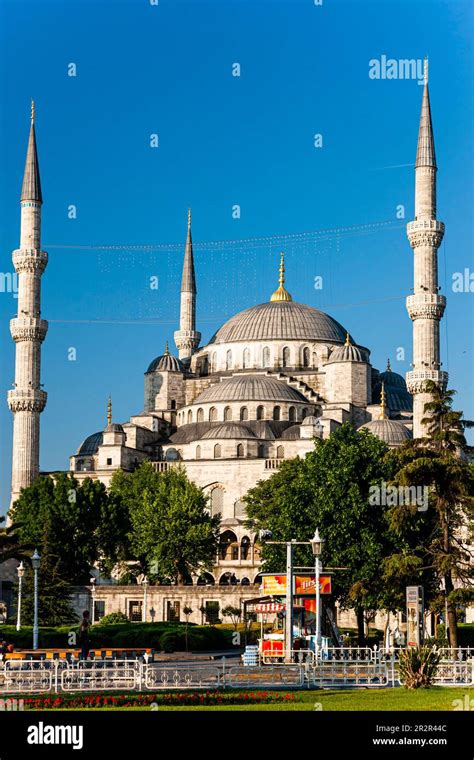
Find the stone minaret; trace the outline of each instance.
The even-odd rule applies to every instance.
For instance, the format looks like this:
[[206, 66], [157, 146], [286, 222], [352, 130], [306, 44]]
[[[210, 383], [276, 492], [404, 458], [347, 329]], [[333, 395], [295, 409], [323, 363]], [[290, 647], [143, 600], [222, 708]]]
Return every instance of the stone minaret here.
[[446, 306], [446, 298], [439, 294], [437, 252], [444, 236], [444, 224], [436, 219], [436, 174], [437, 170], [428, 86], [428, 63], [425, 59], [425, 80], [421, 112], [415, 170], [415, 220], [407, 224], [407, 235], [414, 252], [414, 294], [407, 297], [407, 310], [413, 322], [413, 370], [407, 373], [406, 377], [408, 390], [413, 394], [413, 437], [422, 437], [425, 433], [421, 421], [425, 416], [424, 405], [432, 399], [425, 389], [425, 380], [431, 380], [445, 388], [449, 375], [441, 370], [439, 324]]
[[202, 335], [196, 331], [196, 288], [191, 230], [191, 211], [188, 209], [188, 226], [182, 277], [180, 308], [180, 329], [174, 333], [175, 343], [179, 351], [179, 357], [185, 364], [189, 365], [192, 354], [198, 346]]
[[10, 321], [10, 331], [16, 346], [15, 376], [14, 389], [8, 392], [8, 404], [14, 416], [13, 435], [11, 504], [17, 499], [22, 488], [30, 485], [39, 473], [39, 416], [45, 407], [47, 395], [40, 387], [41, 346], [48, 328], [47, 322], [40, 317], [41, 278], [48, 261], [48, 254], [40, 249], [42, 197], [34, 122], [34, 102], [31, 103], [31, 123], [21, 197], [21, 223], [20, 246], [12, 255], [13, 263], [18, 276], [18, 316]]

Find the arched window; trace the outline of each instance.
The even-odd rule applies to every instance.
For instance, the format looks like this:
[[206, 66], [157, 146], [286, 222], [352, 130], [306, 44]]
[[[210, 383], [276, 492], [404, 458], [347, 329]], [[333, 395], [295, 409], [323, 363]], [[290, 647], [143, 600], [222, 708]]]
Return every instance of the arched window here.
[[273, 412], [273, 419], [277, 421], [279, 421], [281, 417], [281, 410], [280, 406], [275, 406]]
[[263, 359], [262, 363], [263, 367], [269, 367], [270, 365], [270, 350], [267, 346], [263, 350]]
[[239, 560], [239, 545], [235, 532], [228, 530], [221, 534], [219, 544], [219, 554], [221, 560]]
[[166, 460], [171, 461], [175, 461], [179, 459], [179, 452], [175, 448], [171, 448], [167, 450], [166, 455]]
[[250, 585], [250, 583], [249, 578], [245, 577], [244, 576], [241, 580], [241, 586], [246, 586]]
[[224, 421], [231, 421], [232, 419], [232, 409], [229, 407], [225, 407], [224, 412]]
[[245, 348], [243, 352], [243, 368], [248, 368], [250, 365], [250, 352], [248, 348]]
[[204, 420], [204, 412], [202, 408], [199, 408], [197, 411], [197, 422], [203, 422]]
[[291, 406], [289, 409], [289, 420], [293, 422], [296, 421], [296, 411], [295, 407]]
[[239, 443], [237, 446], [237, 457], [244, 457], [244, 447], [242, 443]]
[[231, 370], [232, 368], [232, 352], [229, 348], [226, 353], [226, 370]]
[[188, 424], [192, 423], [192, 412], [193, 411], [189, 410], [187, 416], [187, 420]]
[[217, 421], [217, 410], [215, 407], [211, 407], [209, 411], [209, 421], [214, 422], [212, 421]]
[[282, 361], [283, 367], [287, 367], [290, 366], [290, 350], [287, 346], [283, 348], [282, 357]]
[[216, 487], [212, 489], [210, 496], [210, 508], [212, 516], [216, 516], [222, 513], [223, 507], [223, 503], [224, 491], [221, 487]]
[[176, 400], [171, 400], [171, 409], [174, 410], [176, 409]]
[[250, 538], [248, 536], [244, 536], [241, 541], [241, 559], [244, 560], [248, 559], [249, 557], [250, 550], [251, 546]]
[[262, 406], [258, 406], [256, 412], [256, 414], [257, 420], [261, 420], [264, 419], [264, 407]]
[[281, 445], [280, 444], [277, 448], [277, 453], [276, 451], [277, 457], [277, 458], [281, 459], [284, 458], [284, 447]]
[[303, 350], [303, 366], [305, 367], [309, 367], [310, 365], [310, 351], [309, 347], [305, 347]]
[[259, 444], [258, 447], [258, 457], [260, 458], [264, 458], [265, 456], [265, 448], [264, 444]]
[[196, 450], [196, 459], [200, 459], [201, 457], [201, 446], [199, 445], [197, 445]]
[[197, 585], [215, 585], [215, 581], [213, 576], [210, 573], [204, 572], [199, 577], [197, 581]]
[[246, 407], [242, 407], [240, 410], [240, 420], [243, 421], [248, 420], [248, 408]]
[[222, 453], [220, 444], [215, 444], [214, 449], [214, 458], [221, 458]]
[[246, 515], [246, 507], [245, 502], [241, 500], [237, 500], [234, 504], [234, 517], [238, 519], [239, 518], [244, 518]]
[[305, 408], [303, 408], [302, 413], [302, 420], [306, 419], [305, 418], [308, 414], [308, 410]]

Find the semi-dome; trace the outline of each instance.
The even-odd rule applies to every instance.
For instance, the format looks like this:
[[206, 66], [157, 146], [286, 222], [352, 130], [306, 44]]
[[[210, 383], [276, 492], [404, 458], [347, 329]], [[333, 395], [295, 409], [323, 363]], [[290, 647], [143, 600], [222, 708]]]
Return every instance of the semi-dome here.
[[402, 422], [388, 419], [380, 419], [378, 420], [373, 420], [363, 425], [358, 429], [366, 429], [390, 446], [398, 446], [402, 444], [406, 441], [412, 438], [411, 432]]
[[77, 455], [92, 455], [96, 453], [103, 440], [103, 432], [99, 431], [87, 437], [82, 443], [77, 451]]
[[292, 301], [273, 301], [248, 308], [229, 319], [214, 335], [208, 343], [213, 344], [221, 344], [239, 341], [303, 340], [314, 341], [322, 341], [332, 343], [339, 343], [345, 341], [346, 331], [342, 325], [328, 315], [312, 307]]
[[247, 426], [232, 422], [228, 422], [212, 428], [205, 433], [202, 437], [202, 439], [213, 439], [217, 438], [222, 439], [255, 438], [254, 434]]
[[362, 353], [358, 347], [350, 343], [347, 343], [342, 346], [337, 347], [331, 354], [327, 363], [343, 362], [347, 362], [351, 361], [356, 362], [365, 362]]
[[309, 426], [318, 425], [320, 424], [319, 420], [316, 416], [312, 415], [308, 415], [310, 416], [305, 417], [302, 422], [301, 424], [305, 426]]
[[308, 404], [308, 401], [300, 392], [278, 379], [263, 374], [261, 375], [234, 375], [208, 387], [193, 401], [193, 405], [204, 403], [239, 401], [303, 402]]
[[157, 357], [151, 362], [146, 372], [161, 371], [175, 371], [182, 372], [184, 368], [183, 363], [169, 352], [168, 343], [166, 343], [165, 351], [164, 354]]

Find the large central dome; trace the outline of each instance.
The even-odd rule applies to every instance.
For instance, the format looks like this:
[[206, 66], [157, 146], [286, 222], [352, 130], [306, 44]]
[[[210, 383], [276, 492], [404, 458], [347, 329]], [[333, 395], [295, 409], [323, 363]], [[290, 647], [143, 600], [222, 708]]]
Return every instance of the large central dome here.
[[306, 305], [290, 301], [274, 301], [254, 306], [239, 313], [227, 321], [214, 335], [208, 343], [213, 344], [220, 344], [241, 341], [300, 340], [319, 341], [334, 343], [344, 342], [346, 338], [346, 331], [342, 325], [325, 313]]

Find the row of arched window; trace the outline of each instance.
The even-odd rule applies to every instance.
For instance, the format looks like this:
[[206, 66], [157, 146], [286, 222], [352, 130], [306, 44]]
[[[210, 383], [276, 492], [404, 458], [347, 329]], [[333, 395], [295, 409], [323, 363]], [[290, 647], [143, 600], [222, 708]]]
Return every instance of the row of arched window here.
[[[299, 361], [291, 361], [291, 351], [289, 347], [283, 347], [281, 354], [281, 359], [280, 366], [285, 367], [300, 365], [307, 367], [311, 367], [311, 352], [309, 347], [304, 347], [300, 355]], [[262, 359], [261, 366], [264, 368], [271, 368], [271, 351], [269, 347], [264, 347], [262, 351]], [[225, 356], [225, 369], [229, 371], [233, 369], [235, 365], [233, 354], [231, 349], [227, 349]], [[243, 352], [242, 357], [242, 368], [252, 368], [250, 349], [246, 348]], [[215, 372], [219, 369], [217, 361], [217, 353], [213, 353], [211, 359], [211, 370]], [[313, 354], [313, 364], [316, 364], [316, 353]]]
[[[215, 444], [213, 451], [214, 453], [214, 458], [217, 459], [222, 457], [222, 448], [221, 444]], [[236, 456], [240, 458], [245, 456], [245, 451], [243, 443], [238, 443], [236, 449]], [[282, 445], [278, 445], [276, 451], [276, 458], [284, 458], [284, 448]], [[265, 457], [265, 448], [263, 445], [259, 445], [258, 450], [258, 457]], [[195, 458], [200, 459], [202, 454], [201, 445], [196, 446]]]
[[[191, 408], [187, 412], [181, 412], [179, 420], [181, 424], [185, 423], [190, 424], [194, 422], [204, 422], [205, 413], [203, 408], [198, 408], [195, 417]], [[249, 419], [249, 412], [248, 407], [243, 406], [236, 414], [236, 420], [245, 421]], [[223, 422], [232, 421], [234, 418], [234, 411], [230, 406], [224, 407], [223, 418]], [[208, 421], [213, 422], [218, 421], [218, 411], [216, 407], [211, 407], [207, 413]], [[271, 411], [271, 419], [278, 421], [282, 419], [281, 414], [281, 407], [276, 404]], [[290, 406], [288, 412], [288, 420], [295, 423], [297, 419], [297, 412], [295, 406]], [[261, 420], [265, 419], [265, 406], [259, 405], [256, 410], [256, 419]], [[302, 415], [303, 420], [307, 414], [307, 410], [303, 408]]]

